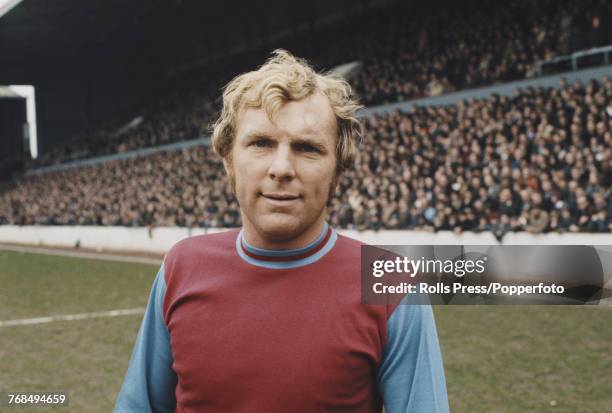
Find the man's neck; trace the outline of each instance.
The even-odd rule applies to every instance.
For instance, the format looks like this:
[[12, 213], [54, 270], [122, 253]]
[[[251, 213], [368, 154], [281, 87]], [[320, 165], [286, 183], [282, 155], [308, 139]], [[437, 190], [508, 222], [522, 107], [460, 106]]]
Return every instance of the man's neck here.
[[247, 244], [255, 248], [270, 250], [286, 250], [303, 248], [313, 243], [323, 235], [323, 231], [327, 228], [324, 219], [321, 219], [302, 233], [289, 239], [283, 239], [268, 237], [259, 233], [252, 225], [244, 225], [243, 230], [243, 237]]

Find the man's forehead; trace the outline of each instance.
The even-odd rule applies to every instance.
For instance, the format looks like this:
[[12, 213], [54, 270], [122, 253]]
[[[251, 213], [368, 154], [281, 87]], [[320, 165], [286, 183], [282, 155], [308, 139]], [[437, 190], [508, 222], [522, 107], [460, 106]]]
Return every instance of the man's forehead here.
[[254, 132], [284, 133], [301, 137], [305, 135], [316, 136], [330, 134], [335, 137], [337, 128], [336, 118], [327, 97], [321, 93], [316, 93], [303, 99], [283, 103], [270, 120], [264, 108], [252, 108], [246, 107], [241, 110], [237, 124], [237, 136], [249, 135]]

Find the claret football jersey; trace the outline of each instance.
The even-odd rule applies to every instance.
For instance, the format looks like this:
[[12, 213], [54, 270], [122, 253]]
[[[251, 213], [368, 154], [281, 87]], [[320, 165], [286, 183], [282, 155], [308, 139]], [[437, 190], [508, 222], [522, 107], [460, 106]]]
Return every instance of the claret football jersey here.
[[115, 412], [196, 412], [234, 413], [257, 412], [273, 413], [328, 412], [381, 413], [383, 403], [387, 413], [408, 412], [448, 412], [448, 405], [442, 360], [431, 307], [426, 305], [379, 306], [362, 304], [360, 288], [360, 243], [338, 234], [326, 224], [320, 236], [306, 247], [290, 250], [263, 250], [248, 244], [239, 230], [187, 238], [175, 245], [166, 256], [155, 280], [125, 379], [115, 406]]

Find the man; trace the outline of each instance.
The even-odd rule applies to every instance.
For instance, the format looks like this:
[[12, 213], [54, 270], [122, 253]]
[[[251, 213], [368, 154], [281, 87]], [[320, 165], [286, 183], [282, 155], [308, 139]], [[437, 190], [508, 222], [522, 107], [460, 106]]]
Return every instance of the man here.
[[181, 241], [169, 251], [156, 278], [126, 376], [114, 410], [118, 412], [316, 412], [380, 413], [384, 401], [386, 412], [447, 412], [448, 406], [442, 362], [431, 307], [414, 305], [385, 306], [365, 305], [360, 302], [360, 243], [337, 234], [326, 222], [326, 203], [333, 194], [339, 174], [353, 163], [360, 131], [355, 112], [358, 108], [345, 81], [316, 73], [304, 62], [283, 51], [276, 51], [271, 59], [258, 70], [238, 76], [224, 89], [222, 113], [213, 130], [213, 147], [220, 154], [241, 209], [243, 229], [218, 234], [193, 237]]

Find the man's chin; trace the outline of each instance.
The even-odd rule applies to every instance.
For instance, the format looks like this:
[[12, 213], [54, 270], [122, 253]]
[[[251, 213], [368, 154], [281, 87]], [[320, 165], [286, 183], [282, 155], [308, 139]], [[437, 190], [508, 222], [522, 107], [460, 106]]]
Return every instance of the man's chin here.
[[298, 218], [289, 214], [277, 213], [273, 213], [259, 219], [255, 224], [261, 235], [273, 242], [281, 242], [290, 241], [296, 238], [305, 230], [303, 222]]

